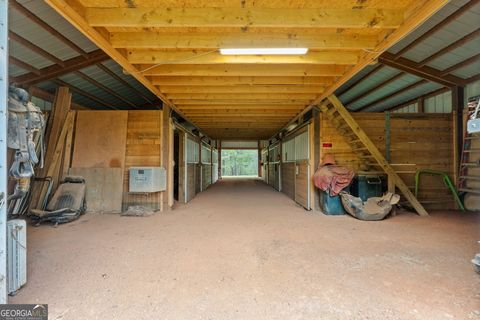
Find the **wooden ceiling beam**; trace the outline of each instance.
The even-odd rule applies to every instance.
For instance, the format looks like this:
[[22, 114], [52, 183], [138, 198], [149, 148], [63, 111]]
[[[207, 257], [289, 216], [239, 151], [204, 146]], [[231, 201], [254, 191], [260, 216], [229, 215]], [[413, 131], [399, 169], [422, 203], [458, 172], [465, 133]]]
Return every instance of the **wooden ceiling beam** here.
[[256, 104], [252, 105], [244, 104], [231, 104], [227, 105], [224, 104], [220, 105], [178, 105], [178, 108], [187, 112], [195, 110], [210, 111], [212, 112], [226, 110], [257, 110], [270, 109], [279, 111], [286, 110], [295, 110], [302, 109], [304, 105], [293, 105], [263, 104]]
[[87, 54], [87, 58], [82, 56], [78, 56], [68, 60], [64, 61], [64, 66], [58, 65], [53, 65], [40, 69], [40, 75], [33, 72], [16, 77], [11, 79], [11, 81], [19, 85], [31, 85], [52, 79], [59, 77], [64, 75], [87, 67], [97, 63], [108, 59], [109, 57], [101, 50], [97, 50]]
[[288, 105], [306, 105], [312, 100], [290, 99], [285, 99], [281, 100], [272, 98], [274, 99], [262, 100], [255, 99], [245, 100], [232, 99], [226, 100], [220, 100], [190, 99], [178, 99], [173, 101], [175, 104], [183, 107], [187, 105], [199, 105], [203, 106], [208, 105], [218, 105], [222, 106], [235, 104], [238, 105], [259, 105], [267, 103], [269, 104]]
[[174, 100], [184, 100], [188, 99], [197, 100], [239, 100], [237, 101], [246, 100], [267, 100], [272, 99], [283, 100], [298, 99], [305, 100], [314, 99], [316, 96], [316, 94], [308, 93], [242, 93], [176, 93], [172, 93], [170, 94], [166, 94], [169, 99]]
[[387, 52], [379, 56], [379, 62], [383, 64], [397, 69], [422, 78], [426, 79], [430, 81], [438, 83], [444, 86], [452, 87], [457, 86], [465, 86], [465, 80], [461, 78], [451, 75], [446, 75], [442, 76], [442, 71], [426, 66], [421, 66], [417, 63], [413, 61], [409, 60], [405, 58], [399, 58], [395, 60], [393, 55]]
[[253, 86], [260, 85], [293, 85], [330, 85], [334, 82], [335, 78], [326, 76], [309, 77], [305, 76], [211, 76], [213, 77], [205, 76], [153, 76], [149, 78], [153, 84], [161, 86], [166, 85], [197, 86], [226, 86], [249, 85]]
[[353, 65], [357, 63], [359, 58], [359, 52], [349, 51], [323, 51], [319, 52], [311, 51], [304, 55], [291, 55], [287, 56], [283, 55], [223, 55], [218, 52], [193, 50], [183, 51], [163, 51], [143, 49], [138, 50], [128, 50], [127, 58], [131, 64], [189, 64], [193, 65], [202, 64], [316, 64], [327, 65], [331, 64], [336, 65]]
[[153, 103], [154, 102], [143, 93], [125, 80], [119, 76], [107, 67], [101, 63], [97, 63], [96, 66], [106, 73], [111, 77], [135, 93], [135, 94], [143, 99], [149, 103]]
[[368, 104], [358, 109], [352, 111], [356, 112], [360, 112], [365, 111], [376, 105], [381, 102], [402, 94], [411, 90], [427, 83], [428, 83], [428, 81], [424, 79], [421, 80], [416, 82], [396, 91], [392, 94], [387, 95], [383, 96]]
[[141, 73], [147, 76], [261, 76], [267, 74], [270, 76], [340, 76], [346, 71], [346, 66], [328, 65], [279, 65], [275, 64], [267, 65], [249, 65], [245, 64], [229, 65], [162, 65], [158, 66], [154, 65], [139, 65], [138, 68]]
[[218, 34], [188, 33], [165, 33], [143, 32], [116, 32], [110, 34], [109, 40], [114, 48], [126, 48], [131, 51], [141, 49], [182, 49], [215, 50], [222, 48], [282, 47], [303, 47], [315, 50], [335, 49], [340, 50], [355, 50], [372, 49], [378, 43], [378, 37], [370, 35], [345, 35], [336, 33], [328, 34], [294, 34], [286, 33], [282, 34], [274, 33], [222, 33]]
[[88, 58], [88, 54], [82, 49], [77, 45], [65, 36], [55, 29], [42, 19], [37, 16], [30, 11], [25, 7], [17, 2], [17, 0], [8, 1], [10, 7], [14, 9], [26, 17], [31, 21], [38, 25], [43, 29], [69, 47], [78, 53], [83, 57]]
[[426, 32], [396, 53], [394, 59], [399, 59], [402, 55], [416, 46], [420, 43], [434, 34], [439, 30], [443, 28], [450, 23], [462, 15], [480, 2], [479, 0], [471, 0], [443, 20], [439, 23]]
[[217, 27], [294, 27], [317, 28], [397, 28], [404, 22], [404, 11], [400, 9], [376, 9], [364, 8], [360, 10], [344, 9], [298, 8], [294, 10], [282, 8], [222, 8], [218, 7], [212, 8], [166, 8], [161, 7], [147, 8], [140, 8], [85, 8], [85, 17], [88, 24], [94, 27]]
[[60, 59], [53, 55], [48, 52], [30, 41], [24, 38], [12, 31], [9, 31], [9, 40], [15, 41], [16, 42], [24, 47], [29, 49], [35, 53], [54, 63], [59, 65], [63, 67], [64, 66], [64, 62]]
[[75, 71], [74, 74], [86, 81], [92, 84], [96, 87], [106, 92], [122, 101], [128, 105], [136, 109], [138, 108], [138, 106], [125, 98], [124, 97], [108, 87], [99, 82], [80, 71]]
[[160, 90], [166, 94], [177, 93], [315, 93], [317, 94], [325, 88], [324, 86], [298, 85], [292, 85], [288, 86], [280, 85], [256, 85], [220, 86], [176, 86], [164, 85], [159, 87]]
[[418, 63], [419, 66], [422, 67], [426, 65], [428, 63], [447, 53], [452, 51], [465, 44], [471, 41], [472, 41], [480, 36], [480, 28], [477, 28], [476, 30], [470, 33], [458, 40], [440, 50], [436, 52], [432, 55], [426, 58], [419, 62]]
[[29, 72], [34, 75], [39, 76], [41, 75], [41, 70], [23, 61], [12, 56], [9, 56], [9, 63], [17, 66], [24, 70]]

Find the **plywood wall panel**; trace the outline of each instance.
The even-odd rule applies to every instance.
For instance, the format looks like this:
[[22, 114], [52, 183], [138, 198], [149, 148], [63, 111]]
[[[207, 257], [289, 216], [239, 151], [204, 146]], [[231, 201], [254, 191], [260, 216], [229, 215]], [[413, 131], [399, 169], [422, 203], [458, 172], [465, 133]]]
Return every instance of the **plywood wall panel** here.
[[125, 162], [128, 111], [77, 111], [77, 115], [73, 155], [72, 160], [72, 167], [85, 168], [94, 168], [109, 167], [124, 168]]
[[282, 177], [281, 181], [282, 185], [282, 192], [284, 193], [292, 199], [295, 199], [295, 162], [288, 162], [286, 163], [282, 163], [281, 167]]

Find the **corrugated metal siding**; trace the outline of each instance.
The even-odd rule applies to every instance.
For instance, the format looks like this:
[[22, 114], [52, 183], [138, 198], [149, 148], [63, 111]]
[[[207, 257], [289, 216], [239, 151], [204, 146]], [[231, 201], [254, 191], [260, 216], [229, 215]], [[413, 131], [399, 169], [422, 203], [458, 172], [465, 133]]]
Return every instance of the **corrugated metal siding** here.
[[418, 112], [418, 105], [419, 104], [415, 103], [393, 111], [393, 113], [414, 113]]
[[451, 113], [452, 111], [452, 98], [451, 91], [447, 91], [447, 92], [428, 98], [424, 100], [424, 112], [429, 113]]
[[468, 98], [480, 95], [480, 80], [476, 80], [478, 81], [473, 82], [466, 86], [465, 91], [465, 105], [468, 100]]

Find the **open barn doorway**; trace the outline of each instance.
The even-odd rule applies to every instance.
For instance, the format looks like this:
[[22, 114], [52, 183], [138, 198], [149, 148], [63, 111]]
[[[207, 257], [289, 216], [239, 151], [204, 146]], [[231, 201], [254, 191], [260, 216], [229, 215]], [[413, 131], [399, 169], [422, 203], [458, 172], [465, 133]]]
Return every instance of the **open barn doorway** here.
[[224, 149], [221, 154], [222, 164], [222, 177], [258, 177], [259, 172], [258, 171], [258, 150], [248, 149]]

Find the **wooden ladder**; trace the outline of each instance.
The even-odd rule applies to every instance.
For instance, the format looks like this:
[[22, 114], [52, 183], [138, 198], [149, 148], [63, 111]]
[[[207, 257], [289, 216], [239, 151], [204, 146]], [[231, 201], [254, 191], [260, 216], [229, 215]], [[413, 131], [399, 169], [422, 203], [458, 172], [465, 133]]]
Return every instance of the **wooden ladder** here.
[[428, 216], [427, 212], [409, 188], [399, 176], [359, 125], [349, 112], [335, 95], [330, 95], [319, 107], [328, 119], [339, 131], [346, 139], [347, 143], [351, 146], [352, 150], [356, 153], [362, 163], [361, 170], [369, 170], [373, 167], [380, 168], [388, 175], [389, 185], [394, 185], [401, 191], [404, 196], [417, 212], [421, 216]]

